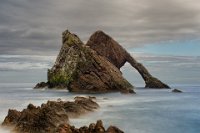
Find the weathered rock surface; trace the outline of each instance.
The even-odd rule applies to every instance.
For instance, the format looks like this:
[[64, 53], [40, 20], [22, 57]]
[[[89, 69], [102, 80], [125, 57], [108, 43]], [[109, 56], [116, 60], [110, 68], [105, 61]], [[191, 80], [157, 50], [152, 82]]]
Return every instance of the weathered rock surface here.
[[107, 133], [125, 133], [117, 127], [115, 126], [111, 126], [109, 127], [108, 128], [106, 132]]
[[83, 43], [78, 37], [77, 35], [71, 33], [67, 30], [68, 31], [63, 32], [63, 44], [59, 54], [54, 65], [48, 72], [48, 83], [41, 83], [37, 84], [35, 88], [39, 88], [46, 85], [50, 88], [67, 88], [70, 92], [87, 93], [101, 93], [117, 91], [124, 93], [134, 93], [133, 87], [127, 80], [123, 78], [122, 74], [119, 69], [105, 58], [96, 54], [98, 53], [87, 46], [86, 47]]
[[69, 121], [68, 117], [76, 117], [85, 113], [90, 112], [95, 110], [100, 106], [90, 98], [82, 97], [76, 97], [74, 102], [64, 101], [49, 101], [45, 104], [42, 104], [41, 107], [37, 107], [31, 104], [28, 105], [27, 109], [21, 110], [23, 111], [9, 110], [8, 113], [2, 124], [3, 126], [14, 127], [14, 131], [16, 132], [23, 133], [55, 133], [57, 126], [58, 128], [60, 124], [67, 124]]
[[146, 84], [145, 88], [170, 88], [170, 87], [156, 78], [151, 75], [148, 71], [142, 64], [137, 62], [121, 45], [109, 36], [103, 32], [101, 31], [96, 31], [90, 38], [87, 43], [86, 45], [90, 47], [90, 48], [94, 50], [100, 55], [106, 58], [119, 69], [127, 62], [129, 62], [140, 74], [144, 80]]
[[96, 124], [94, 123], [92, 123], [88, 126], [90, 127], [85, 126], [81, 127], [78, 129], [73, 126], [71, 126], [68, 124], [63, 124], [58, 127], [56, 131], [56, 133], [125, 133], [118, 128], [114, 126], [110, 126], [106, 131], [103, 125], [103, 122], [100, 120], [98, 120]]
[[177, 93], [182, 93], [182, 91], [178, 89], [173, 89], [172, 92]]
[[48, 87], [48, 83], [44, 82], [41, 82], [35, 85], [37, 86], [33, 87], [36, 89], [43, 88], [47, 88]]

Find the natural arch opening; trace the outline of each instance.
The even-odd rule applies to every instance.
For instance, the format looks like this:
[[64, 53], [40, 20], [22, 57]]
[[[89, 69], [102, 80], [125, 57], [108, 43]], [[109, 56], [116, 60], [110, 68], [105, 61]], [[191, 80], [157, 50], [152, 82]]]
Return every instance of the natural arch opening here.
[[123, 64], [125, 65], [121, 67], [120, 70], [125, 78], [126, 79], [134, 86], [137, 87], [144, 87], [145, 85], [145, 83], [143, 79], [137, 70], [135, 69], [127, 62], [128, 63]]

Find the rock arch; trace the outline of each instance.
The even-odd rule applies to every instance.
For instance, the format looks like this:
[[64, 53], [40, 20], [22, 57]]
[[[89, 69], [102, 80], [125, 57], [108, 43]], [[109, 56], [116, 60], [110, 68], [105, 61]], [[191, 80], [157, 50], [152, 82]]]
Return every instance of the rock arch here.
[[140, 63], [135, 60], [121, 45], [108, 35], [106, 34], [102, 31], [96, 31], [95, 33], [91, 35], [91, 36], [86, 44], [86, 46], [88, 46], [92, 49], [94, 50], [100, 55], [106, 58], [119, 69], [127, 62], [131, 64], [131, 66], [135, 68], [140, 74], [145, 82], [146, 85], [144, 86], [147, 88], [170, 88], [168, 85], [162, 82], [158, 79], [152, 76], [144, 66]]
[[51, 69], [49, 69], [47, 75], [48, 81], [39, 83], [34, 88], [52, 88], [67, 89], [71, 92], [86, 93], [98, 93], [115, 92], [117, 91], [123, 93], [135, 93], [134, 88], [122, 75], [120, 68], [128, 61], [140, 74], [144, 80], [147, 88], [170, 88], [169, 86], [162, 82], [158, 79], [152, 76], [148, 71], [142, 64], [138, 62], [118, 43], [108, 35], [101, 31], [96, 31], [90, 38], [86, 44], [81, 41], [78, 36], [66, 30], [62, 35], [63, 44], [55, 62], [55, 63]]

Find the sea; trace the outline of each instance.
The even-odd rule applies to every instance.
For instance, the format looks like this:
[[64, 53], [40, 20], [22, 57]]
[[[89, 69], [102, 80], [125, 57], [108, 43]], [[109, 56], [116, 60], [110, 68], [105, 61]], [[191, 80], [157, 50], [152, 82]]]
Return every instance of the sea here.
[[[106, 129], [110, 124], [118, 127], [126, 133], [200, 133], [200, 84], [196, 83], [192, 83], [190, 84], [182, 82], [183, 83], [178, 82], [182, 77], [177, 77], [180, 75], [173, 75], [174, 79], [177, 83], [170, 83], [173, 79], [165, 80], [173, 88], [177, 88], [183, 91], [183, 93], [172, 93], [170, 89], [145, 89], [144, 84], [140, 76], [136, 76], [130, 72], [133, 69], [128, 66], [122, 69], [125, 78], [135, 86], [136, 94], [122, 94], [118, 93], [96, 94], [78, 94], [70, 93], [66, 90], [56, 90], [34, 89], [33, 88], [37, 82], [46, 81], [46, 75], [47, 69], [51, 66], [53, 61], [49, 63], [49, 58], [41, 60], [39, 65], [35, 61], [36, 56], [31, 61], [23, 59], [20, 59], [23, 57], [11, 56], [4, 56], [0, 56], [0, 123], [2, 123], [8, 112], [8, 109], [16, 109], [20, 111], [30, 103], [38, 106], [50, 100], [55, 100], [59, 99], [72, 101], [75, 96], [95, 96], [100, 106], [100, 108], [94, 112], [89, 113], [78, 118], [70, 119], [70, 124], [80, 127], [92, 123], [94, 123], [98, 120], [102, 120]], [[0, 127], [0, 133], [11, 133], [10, 130]]]

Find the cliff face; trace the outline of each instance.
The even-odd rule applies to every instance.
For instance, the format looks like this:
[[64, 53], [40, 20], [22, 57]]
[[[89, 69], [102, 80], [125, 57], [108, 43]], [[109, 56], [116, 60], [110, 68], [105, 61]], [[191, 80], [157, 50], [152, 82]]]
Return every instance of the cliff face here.
[[170, 88], [170, 87], [156, 78], [152, 76], [144, 66], [140, 63], [135, 60], [121, 45], [109, 36], [103, 32], [101, 31], [96, 31], [90, 38], [87, 43], [86, 45], [90, 47], [90, 48], [94, 50], [100, 55], [106, 58], [119, 69], [127, 62], [129, 62], [140, 74], [144, 80], [146, 85], [145, 87], [148, 88]]
[[54, 65], [48, 72], [48, 79], [47, 86], [50, 88], [68, 88], [68, 90], [72, 92], [91, 93], [101, 93], [115, 91], [119, 91], [125, 93], [129, 93], [133, 92], [133, 87], [127, 80], [122, 77], [122, 74], [117, 67], [116, 67], [105, 58], [97, 54], [97, 52], [84, 45], [80, 39], [76, 35], [69, 32], [68, 30], [63, 33], [63, 44], [59, 54]]

